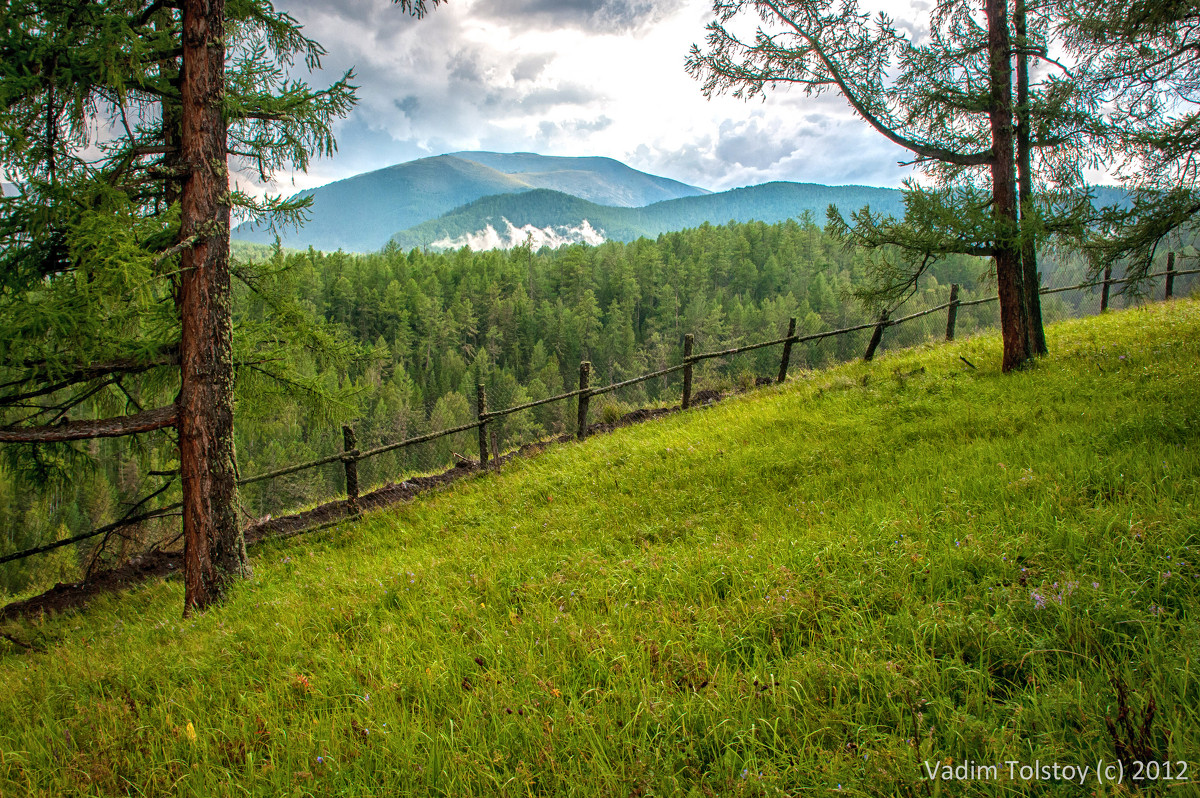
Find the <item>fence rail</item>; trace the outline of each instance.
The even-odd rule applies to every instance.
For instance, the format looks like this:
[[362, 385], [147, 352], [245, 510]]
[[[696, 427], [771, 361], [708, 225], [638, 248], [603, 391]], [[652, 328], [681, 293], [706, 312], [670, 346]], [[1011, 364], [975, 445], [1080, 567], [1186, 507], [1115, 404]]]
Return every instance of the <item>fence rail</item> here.
[[[336, 462], [342, 463], [346, 473], [346, 503], [352, 514], [357, 514], [359, 494], [357, 462], [392, 451], [475, 429], [478, 433], [480, 467], [487, 466], [489, 456], [486, 428], [489, 422], [507, 415], [555, 402], [579, 397], [575, 437], [580, 441], [587, 437], [589, 398], [680, 371], [684, 372], [681, 407], [686, 410], [691, 404], [692, 371], [695, 364], [706, 360], [736, 355], [780, 345], [784, 346], [776, 382], [781, 383], [786, 379], [792, 346], [869, 329], [875, 330], [863, 358], [871, 361], [886, 329], [944, 310], [948, 312], [945, 340], [953, 340], [958, 309], [999, 301], [998, 296], [962, 301], [958, 300], [959, 285], [952, 284], [949, 302], [893, 319], [885, 312], [878, 320], [848, 327], [800, 335], [795, 334], [796, 318], [789, 319], [788, 336], [712, 352], [692, 353], [693, 337], [690, 333], [684, 338], [684, 355], [681, 363], [598, 388], [590, 386], [591, 363], [586, 360], [580, 364], [579, 387], [575, 390], [497, 410], [487, 410], [483, 384], [478, 386], [478, 413], [475, 421], [361, 451], [356, 448], [354, 429], [343, 426], [344, 451], [328, 456], [240, 479], [237, 484], [243, 486], [296, 473]], [[1175, 270], [1175, 253], [1169, 253], [1166, 271], [1149, 273], [1141, 278], [1111, 278], [1111, 270], [1106, 270], [1104, 278], [1070, 286], [1040, 289], [1040, 295], [1101, 287], [1101, 311], [1107, 311], [1110, 286], [1165, 276], [1164, 300], [1172, 298], [1175, 277], [1200, 273], [1200, 269]], [[166, 515], [182, 506], [177, 503], [134, 517], [128, 517], [102, 527], [62, 540], [0, 557], [0, 564], [43, 553], [113, 531], [119, 528]]]

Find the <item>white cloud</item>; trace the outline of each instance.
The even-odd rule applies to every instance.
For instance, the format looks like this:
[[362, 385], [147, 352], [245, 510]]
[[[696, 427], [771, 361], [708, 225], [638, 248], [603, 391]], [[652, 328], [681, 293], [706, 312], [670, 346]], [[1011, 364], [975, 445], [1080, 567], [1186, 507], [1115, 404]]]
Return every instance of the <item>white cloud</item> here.
[[[716, 190], [773, 179], [897, 186], [911, 171], [895, 167], [902, 154], [856, 118], [838, 97], [806, 98], [796, 92], [771, 91], [763, 101], [743, 102], [723, 95], [707, 101], [683, 65], [690, 44], [702, 43], [712, 6], [704, 0], [451, 0], [418, 22], [383, 0], [354, 0], [333, 4], [304, 0], [278, 0], [277, 7], [294, 15], [327, 50], [324, 73], [312, 77], [313, 84], [326, 84], [353, 65], [361, 101], [350, 117], [338, 126], [340, 151], [334, 159], [314, 162], [309, 175], [284, 175], [271, 190], [287, 193], [418, 157], [467, 149], [538, 152], [555, 155], [606, 155], [646, 171]], [[891, 10], [899, 18], [918, 20], [924, 16], [906, 3]]]
[[605, 242], [604, 231], [594, 229], [586, 218], [579, 226], [551, 226], [539, 228], [532, 225], [516, 226], [506, 219], [502, 219], [506, 230], [501, 234], [490, 224], [480, 231], [461, 235], [452, 239], [446, 238], [434, 242], [429, 246], [439, 249], [458, 249], [465, 246], [473, 250], [509, 249], [529, 243], [535, 252], [543, 247], [557, 248], [568, 244], [583, 243], [595, 245]]

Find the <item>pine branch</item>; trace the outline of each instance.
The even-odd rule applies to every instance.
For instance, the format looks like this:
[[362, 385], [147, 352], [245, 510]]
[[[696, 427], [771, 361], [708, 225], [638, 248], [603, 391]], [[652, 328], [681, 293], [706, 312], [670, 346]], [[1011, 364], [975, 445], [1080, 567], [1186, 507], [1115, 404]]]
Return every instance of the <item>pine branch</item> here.
[[770, 8], [810, 46], [817, 57], [825, 67], [845, 98], [862, 118], [884, 137], [926, 160], [934, 160], [961, 166], [980, 166], [990, 164], [994, 157], [992, 150], [970, 153], [962, 153], [921, 142], [903, 135], [887, 125], [872, 112], [845, 79], [838, 65], [813, 36], [801, 27], [772, 0], [764, 0], [763, 4]]
[[132, 27], [137, 28], [145, 26], [158, 11], [165, 9], [176, 9], [180, 7], [180, 3], [170, 0], [157, 0], [145, 9], [132, 24]]
[[123, 436], [153, 431], [175, 426], [178, 417], [176, 405], [172, 405], [132, 415], [95, 420], [68, 422], [50, 426], [21, 428], [0, 428], [0, 443], [47, 443]]
[[[0, 406], [7, 405], [49, 394], [78, 383], [85, 382], [113, 374], [133, 374], [168, 365], [178, 365], [179, 361], [178, 346], [172, 345], [147, 359], [113, 361], [85, 366], [75, 366], [73, 371], [69, 371], [55, 383], [28, 392], [0, 397]], [[13, 387], [34, 380], [51, 378], [58, 369], [52, 370], [44, 362], [27, 362], [21, 365], [31, 371], [23, 378], [0, 385], [0, 388]]]
[[155, 256], [153, 263], [156, 267], [168, 258], [194, 246], [201, 240], [199, 234], [188, 237], [177, 244]]

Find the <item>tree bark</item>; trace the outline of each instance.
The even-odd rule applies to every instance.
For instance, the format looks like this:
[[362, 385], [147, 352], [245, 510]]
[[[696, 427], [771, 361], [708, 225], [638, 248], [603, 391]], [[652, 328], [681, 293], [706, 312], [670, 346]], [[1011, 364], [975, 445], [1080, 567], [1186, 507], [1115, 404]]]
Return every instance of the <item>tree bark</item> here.
[[182, 8], [181, 159], [189, 171], [182, 190], [181, 241], [193, 236], [197, 243], [183, 251], [179, 298], [181, 325], [181, 390], [177, 401], [185, 549], [185, 616], [220, 599], [231, 581], [247, 571], [244, 541], [235, 515], [236, 475], [233, 441], [233, 375], [231, 301], [228, 242], [230, 213], [227, 167], [227, 127], [222, 108], [224, 89], [224, 0], [185, 0]]
[[1031, 231], [1029, 221], [1033, 211], [1032, 161], [1029, 116], [1029, 63], [1026, 12], [1026, 0], [1014, 0], [1014, 30], [1017, 46], [1017, 166], [1021, 232], [1021, 258], [1027, 330], [1031, 354], [1042, 355], [1048, 353], [1043, 326], [1040, 299], [1040, 277], [1037, 261], [1037, 243]]
[[991, 91], [989, 114], [993, 143], [992, 175], [995, 230], [994, 258], [997, 276], [1003, 346], [1002, 371], [1009, 372], [1024, 365], [1031, 358], [1022, 271], [1015, 173], [1011, 51], [1006, 0], [986, 0]]

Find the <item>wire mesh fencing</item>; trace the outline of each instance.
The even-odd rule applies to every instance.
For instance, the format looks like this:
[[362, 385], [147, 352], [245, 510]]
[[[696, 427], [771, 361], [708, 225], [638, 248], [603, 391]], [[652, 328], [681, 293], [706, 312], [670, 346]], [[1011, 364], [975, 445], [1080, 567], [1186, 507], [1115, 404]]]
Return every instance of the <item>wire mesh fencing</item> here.
[[[653, 416], [673, 406], [702, 404], [721, 394], [777, 382], [788, 368], [819, 368], [862, 356], [869, 359], [879, 351], [909, 347], [931, 340], [944, 340], [996, 328], [1000, 313], [993, 286], [984, 281], [973, 289], [931, 282], [886, 315], [874, 320], [854, 311], [834, 320], [812, 314], [804, 320], [790, 319], [769, 340], [731, 345], [726, 337], [687, 334], [677, 355], [662, 347], [623, 360], [600, 352], [581, 364], [577, 382], [552, 395], [546, 385], [522, 386], [501, 372], [482, 379], [472, 397], [440, 398], [427, 417], [344, 430], [341, 453], [331, 452], [320, 465], [323, 472], [302, 477], [294, 469], [278, 478], [288, 478], [281, 489], [257, 491], [258, 508], [283, 507], [301, 494], [312, 504], [348, 497], [351, 504], [361, 493], [453, 469], [495, 466], [503, 457], [526, 446], [587, 435]], [[1100, 312], [1114, 303], [1114, 288], [1130, 284], [1123, 275], [1110, 273], [1089, 281], [1085, 264], [1079, 259], [1055, 266], [1042, 292], [1043, 312], [1048, 321]], [[1122, 305], [1145, 301], [1148, 293], [1134, 289], [1120, 292]], [[1178, 276], [1194, 280], [1195, 270], [1186, 270]], [[323, 444], [327, 450], [336, 448], [331, 439]], [[843, 325], [830, 329], [831, 320]]]
[[[265, 529], [286, 517], [292, 532], [311, 527], [311, 519], [334, 519], [357, 512], [374, 494], [380, 503], [450, 479], [456, 470], [493, 466], [522, 447], [575, 438], [658, 415], [672, 408], [701, 405], [720, 395], [780, 381], [787, 370], [814, 369], [892, 349], [995, 329], [1000, 317], [994, 282], [984, 280], [972, 288], [930, 282], [885, 317], [875, 319], [852, 307], [838, 315], [776, 320], [767, 340], [744, 342], [749, 336], [714, 327], [682, 336], [681, 346], [659, 344], [620, 356], [597, 347], [580, 366], [576, 380], [567, 380], [554, 370], [524, 386], [499, 369], [481, 377], [471, 397], [455, 390], [424, 407], [403, 407], [400, 412], [377, 411], [348, 427], [307, 430], [302, 440], [273, 440], [256, 448], [252, 473], [239, 480], [239, 508], [247, 527]], [[1130, 280], [1119, 270], [1092, 276], [1082, 258], [1048, 259], [1041, 299], [1045, 323], [1200, 291], [1200, 269], [1183, 267], [1171, 253], [1142, 280]], [[90, 553], [75, 559], [90, 568], [101, 562], [120, 562], [140, 551], [181, 551], [176, 494], [163, 487], [125, 505], [114, 522], [77, 535], [1, 556], [0, 564], [83, 544]]]

